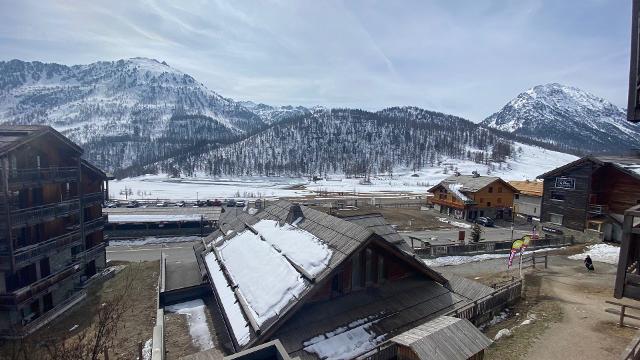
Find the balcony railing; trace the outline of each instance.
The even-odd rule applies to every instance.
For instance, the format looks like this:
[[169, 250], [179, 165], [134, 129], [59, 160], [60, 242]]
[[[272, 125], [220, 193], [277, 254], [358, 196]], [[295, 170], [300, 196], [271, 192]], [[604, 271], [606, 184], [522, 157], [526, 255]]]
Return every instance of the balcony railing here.
[[28, 208], [15, 210], [11, 212], [11, 221], [14, 226], [17, 225], [32, 223], [38, 223], [47, 218], [54, 218], [68, 215], [79, 210], [79, 201], [76, 197], [75, 199], [65, 201], [57, 203], [44, 205]]
[[604, 215], [608, 213], [608, 207], [607, 205], [603, 205], [592, 204], [588, 206], [590, 207], [589, 208], [588, 212], [593, 215]]
[[22, 184], [42, 182], [68, 182], [77, 180], [78, 175], [78, 171], [77, 167], [50, 167], [46, 168], [35, 168], [10, 170], [8, 173], [8, 179], [11, 188]]
[[41, 327], [71, 306], [83, 299], [86, 295], [86, 291], [82, 290], [74, 293], [66, 299], [56, 304], [56, 306], [25, 324], [20, 324], [12, 328], [0, 331], [0, 337], [13, 338], [18, 338], [23, 337], [31, 333]]
[[0, 306], [16, 306], [36, 296], [53, 285], [71, 276], [82, 269], [79, 262], [73, 262], [59, 271], [12, 292], [12, 293], [4, 295], [0, 295]]
[[84, 195], [83, 198], [84, 205], [87, 206], [94, 204], [100, 204], [104, 202], [104, 193], [102, 192], [96, 192], [94, 193], [89, 193]]
[[105, 251], [106, 245], [106, 243], [102, 242], [83, 252], [77, 253], [79, 254], [74, 255], [74, 259], [80, 259], [84, 257], [87, 260], [95, 258], [101, 253]]
[[55, 237], [40, 243], [27, 246], [28, 247], [20, 248], [15, 250], [15, 259], [16, 265], [33, 259], [39, 256], [47, 253], [55, 249], [56, 250], [72, 246], [81, 241], [80, 231], [76, 230], [75, 231]]
[[85, 234], [88, 234], [95, 231], [102, 230], [107, 220], [107, 216], [106, 215], [102, 215], [101, 217], [85, 222]]

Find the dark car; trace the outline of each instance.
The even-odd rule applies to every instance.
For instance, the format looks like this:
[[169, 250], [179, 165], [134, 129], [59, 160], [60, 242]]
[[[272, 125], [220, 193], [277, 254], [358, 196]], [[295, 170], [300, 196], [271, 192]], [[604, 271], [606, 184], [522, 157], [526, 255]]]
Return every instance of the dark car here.
[[236, 205], [236, 201], [232, 199], [230, 199], [226, 201], [226, 206], [229, 207], [235, 207]]
[[140, 206], [139, 202], [138, 202], [134, 200], [132, 201], [131, 201], [126, 204], [126, 208], [136, 208]]
[[214, 199], [216, 200], [211, 201], [211, 206], [218, 207], [222, 206], [223, 205], [221, 201], [218, 199]]
[[478, 217], [475, 222], [486, 227], [493, 227], [494, 225], [494, 220], [488, 217]]

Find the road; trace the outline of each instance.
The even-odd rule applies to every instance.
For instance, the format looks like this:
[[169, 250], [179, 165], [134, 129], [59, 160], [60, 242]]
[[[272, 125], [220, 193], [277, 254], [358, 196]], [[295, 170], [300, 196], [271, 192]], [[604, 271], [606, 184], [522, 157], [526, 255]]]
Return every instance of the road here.
[[107, 260], [135, 262], [138, 261], [150, 261], [159, 260], [162, 251], [172, 261], [191, 261], [195, 260], [193, 249], [194, 243], [186, 242], [176, 243], [155, 244], [131, 246], [127, 245], [109, 246], [106, 249]]

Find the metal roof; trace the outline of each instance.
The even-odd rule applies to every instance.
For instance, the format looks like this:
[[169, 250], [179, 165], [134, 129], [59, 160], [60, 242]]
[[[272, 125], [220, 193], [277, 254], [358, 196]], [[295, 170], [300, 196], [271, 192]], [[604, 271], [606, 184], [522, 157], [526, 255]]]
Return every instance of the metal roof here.
[[399, 248], [399, 249], [408, 253], [412, 253], [411, 249], [399, 233], [390, 225], [386, 221], [383, 215], [378, 213], [374, 213], [370, 214], [358, 215], [342, 217], [340, 218], [367, 228], [383, 238], [383, 239]]
[[470, 322], [468, 320], [447, 316], [442, 316], [418, 326], [392, 338], [392, 342], [411, 348], [419, 359], [440, 360], [465, 360], [480, 352], [491, 345], [492, 341], [488, 338]]

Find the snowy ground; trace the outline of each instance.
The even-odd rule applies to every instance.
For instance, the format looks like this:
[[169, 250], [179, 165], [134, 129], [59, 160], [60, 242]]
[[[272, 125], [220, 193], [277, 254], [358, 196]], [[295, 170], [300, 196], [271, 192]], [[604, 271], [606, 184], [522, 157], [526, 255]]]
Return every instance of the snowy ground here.
[[607, 244], [596, 244], [587, 246], [587, 249], [582, 254], [578, 254], [569, 256], [569, 259], [576, 260], [583, 260], [588, 254], [591, 258], [593, 262], [601, 262], [616, 265], [618, 262], [619, 257], [620, 247]]
[[[275, 177], [211, 178], [203, 175], [191, 178], [170, 178], [165, 175], [148, 175], [109, 182], [110, 197], [116, 199], [124, 199], [125, 189], [131, 189], [129, 198], [144, 199], [169, 199], [180, 200], [187, 199], [242, 198], [246, 199], [278, 197], [297, 197], [318, 194], [325, 192], [341, 192], [355, 194], [370, 194], [401, 193], [424, 194], [428, 189], [453, 173], [454, 168], [466, 175], [476, 170], [482, 175], [487, 175], [487, 166], [468, 161], [445, 159], [440, 166], [424, 169], [414, 172], [409, 169], [397, 169], [391, 177], [387, 175], [371, 176], [371, 184], [366, 185], [360, 184], [361, 179], [355, 178], [349, 179], [341, 175], [331, 175], [328, 179], [312, 182], [305, 178], [285, 177]], [[499, 176], [507, 180], [517, 180], [532, 179], [545, 172], [575, 160], [575, 156], [547, 150], [532, 146], [516, 143], [516, 149], [521, 148], [514, 159], [509, 159], [506, 164], [496, 164], [490, 176]]]
[[194, 344], [202, 351], [210, 349], [214, 347], [214, 345], [207, 322], [206, 313], [205, 315], [206, 308], [204, 302], [200, 299], [198, 299], [165, 307], [165, 311], [179, 314], [183, 314], [187, 316], [187, 320], [189, 327], [189, 333]]
[[305, 352], [314, 353], [322, 359], [345, 359], [354, 358], [361, 354], [371, 350], [384, 341], [384, 336], [378, 336], [369, 328], [378, 321], [372, 321], [366, 318], [355, 321], [347, 326], [340, 327], [330, 332], [313, 338], [303, 343]]

